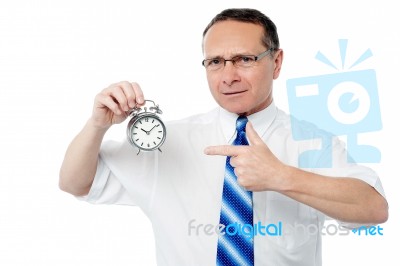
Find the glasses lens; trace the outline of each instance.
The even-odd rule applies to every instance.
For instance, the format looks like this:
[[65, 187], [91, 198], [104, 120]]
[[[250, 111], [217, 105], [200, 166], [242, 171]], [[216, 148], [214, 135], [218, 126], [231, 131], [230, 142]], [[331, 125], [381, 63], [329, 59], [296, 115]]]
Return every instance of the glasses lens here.
[[206, 59], [203, 64], [207, 69], [214, 70], [221, 68], [224, 64], [224, 59], [220, 58], [214, 58], [212, 59]]
[[[229, 60], [226, 60], [222, 58], [205, 59], [203, 62], [204, 67], [209, 70], [217, 70], [223, 68], [225, 64], [225, 61], [231, 61], [236, 67], [240, 67], [244, 68], [253, 66], [257, 60], [257, 57], [253, 55], [238, 55]], [[260, 59], [262, 58], [261, 56]]]
[[242, 67], [249, 67], [253, 65], [255, 61], [255, 56], [250, 56], [242, 55], [240, 56], [235, 56], [232, 60], [235, 65], [235, 66]]

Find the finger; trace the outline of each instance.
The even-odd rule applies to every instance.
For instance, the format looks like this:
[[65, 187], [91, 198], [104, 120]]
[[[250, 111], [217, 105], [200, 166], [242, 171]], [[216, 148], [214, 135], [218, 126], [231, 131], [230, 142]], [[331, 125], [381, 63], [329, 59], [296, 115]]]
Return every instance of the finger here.
[[242, 177], [237, 175], [238, 178], [237, 179], [238, 184], [244, 188], [245, 190], [250, 191], [252, 190], [251, 183], [250, 183], [248, 178]]
[[229, 162], [232, 167], [237, 168], [235, 167], [239, 166], [238, 159], [240, 157], [236, 156], [231, 156]]
[[129, 109], [128, 102], [124, 92], [121, 86], [122, 85], [111, 88], [108, 92], [108, 95], [112, 97], [119, 105], [123, 111], [128, 111]]
[[98, 107], [103, 108], [104, 105], [106, 107], [117, 115], [121, 115], [122, 114], [122, 110], [120, 110], [119, 106], [114, 100], [111, 96], [105, 95], [103, 94], [99, 94], [97, 98], [97, 102], [101, 105]]
[[251, 145], [265, 145], [264, 141], [261, 138], [255, 130], [251, 122], [249, 121], [246, 126], [246, 134], [249, 141]]
[[236, 166], [234, 158], [235, 160], [236, 157], [235, 156], [231, 156], [229, 160], [229, 164], [234, 168]]
[[134, 82], [132, 82], [131, 85], [134, 91], [135, 97], [135, 102], [139, 104], [140, 105], [144, 104], [144, 95], [142, 90], [138, 83]]
[[136, 105], [136, 96], [135, 91], [131, 83], [127, 81], [123, 81], [122, 83], [121, 81], [118, 85], [122, 90], [125, 96], [127, 103], [128, 109], [131, 109], [135, 107]]
[[204, 152], [207, 155], [213, 155], [232, 156], [237, 156], [241, 153], [243, 152], [244, 146], [223, 145], [222, 145], [218, 146], [210, 146], [205, 149]]

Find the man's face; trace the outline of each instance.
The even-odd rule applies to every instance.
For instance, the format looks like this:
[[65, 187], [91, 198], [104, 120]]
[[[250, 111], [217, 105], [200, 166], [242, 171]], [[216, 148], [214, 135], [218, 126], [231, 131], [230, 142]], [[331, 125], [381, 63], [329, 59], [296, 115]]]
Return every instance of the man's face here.
[[[272, 102], [272, 95], [273, 79], [278, 78], [283, 57], [282, 50], [277, 50], [272, 57], [268, 55], [255, 62], [254, 66], [247, 68], [243, 68], [234, 66], [231, 61], [226, 62], [225, 67], [215, 71], [207, 70], [207, 78], [211, 93], [218, 104], [225, 109], [233, 113], [249, 115], [265, 108]], [[211, 27], [205, 36], [203, 41], [204, 53], [205, 58], [218, 58], [230, 59], [235, 56], [240, 55], [258, 55], [270, 48], [262, 45], [263, 27], [255, 24], [228, 20], [224, 21], [218, 22]]]

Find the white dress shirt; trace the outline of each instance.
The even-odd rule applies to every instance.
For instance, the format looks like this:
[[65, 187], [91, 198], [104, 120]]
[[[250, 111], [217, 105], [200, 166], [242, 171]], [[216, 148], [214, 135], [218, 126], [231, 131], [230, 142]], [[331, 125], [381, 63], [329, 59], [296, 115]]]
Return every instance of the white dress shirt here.
[[[97, 172], [89, 194], [84, 199], [91, 203], [135, 205], [140, 207], [151, 221], [155, 236], [157, 263], [161, 266], [206, 266], [215, 265], [218, 235], [213, 229], [219, 222], [226, 157], [205, 155], [204, 150], [207, 146], [231, 143], [235, 137], [235, 123], [237, 115], [228, 112], [221, 108], [217, 108], [209, 112], [177, 121], [167, 122], [167, 138], [162, 148], [162, 152], [142, 152], [136, 156], [137, 150], [126, 141], [121, 143], [110, 141], [103, 143], [100, 154]], [[321, 265], [321, 234], [314, 232], [322, 230], [325, 215], [315, 209], [291, 199], [277, 192], [253, 192], [254, 212], [254, 224], [273, 225], [270, 229], [281, 228], [279, 235], [257, 234], [254, 239], [255, 253], [255, 265], [302, 265], [306, 266]], [[295, 141], [292, 137], [290, 117], [280, 110], [272, 103], [269, 107], [248, 117], [257, 132], [275, 155], [286, 164], [298, 167], [298, 157], [301, 152], [314, 149], [321, 149], [321, 141], [317, 139], [306, 141]], [[346, 163], [346, 152], [343, 143], [334, 138], [328, 151], [333, 148], [333, 168], [315, 168], [306, 170], [330, 176], [347, 177], [355, 177], [363, 180], [375, 188], [379, 193], [384, 194], [380, 181], [375, 172], [364, 166]], [[303, 130], [311, 130], [306, 125]], [[324, 160], [322, 151], [322, 157], [316, 160]]]

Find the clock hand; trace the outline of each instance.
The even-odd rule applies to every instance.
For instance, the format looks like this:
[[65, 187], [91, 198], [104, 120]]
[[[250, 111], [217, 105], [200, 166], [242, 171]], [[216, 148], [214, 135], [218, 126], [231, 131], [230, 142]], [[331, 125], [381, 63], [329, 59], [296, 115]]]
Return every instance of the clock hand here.
[[150, 133], [157, 125], [156, 125], [152, 127], [148, 132]]
[[149, 135], [149, 131], [147, 131], [142, 128], [139, 128], [146, 133], [148, 135]]

